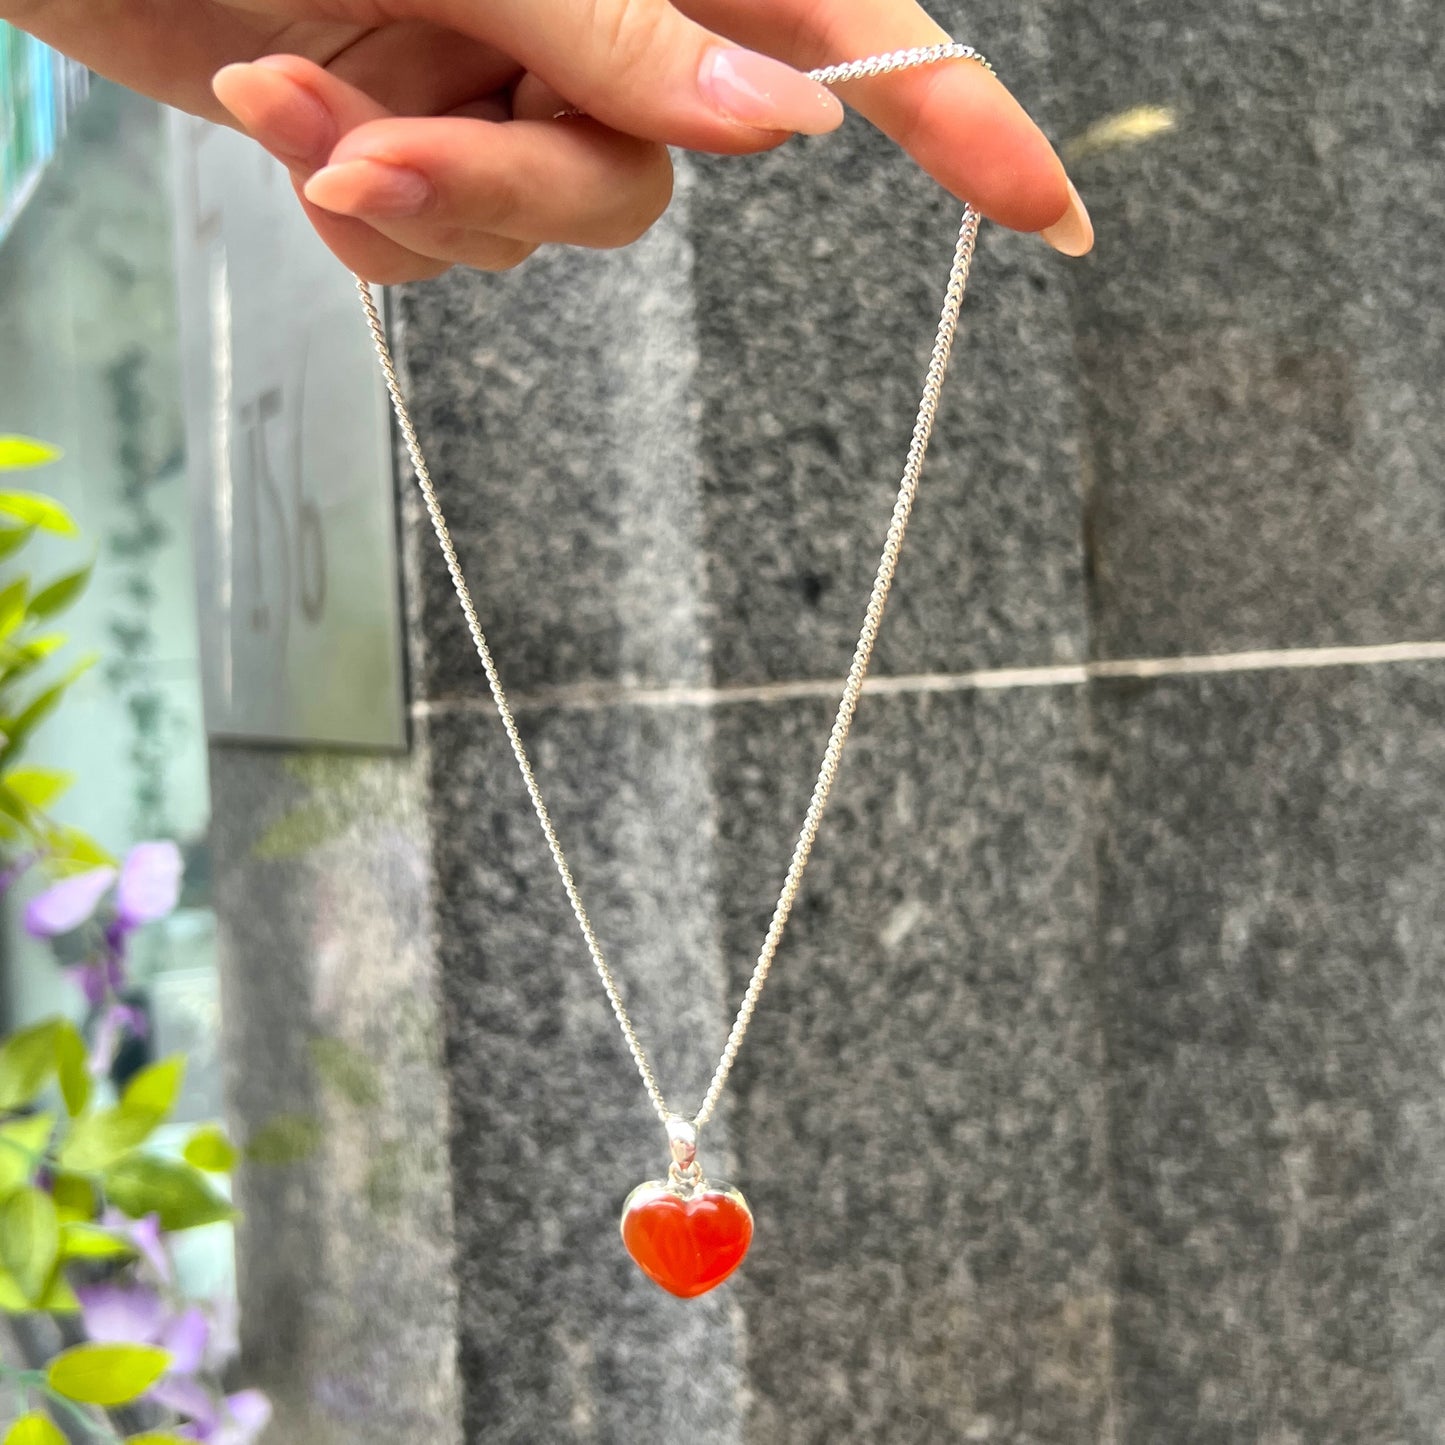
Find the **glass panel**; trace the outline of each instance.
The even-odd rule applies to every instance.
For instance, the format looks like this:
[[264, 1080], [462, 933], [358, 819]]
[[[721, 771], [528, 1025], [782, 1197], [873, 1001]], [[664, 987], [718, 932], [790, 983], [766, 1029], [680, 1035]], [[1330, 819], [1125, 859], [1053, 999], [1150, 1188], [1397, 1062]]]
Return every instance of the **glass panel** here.
[[[189, 1061], [171, 1142], [220, 1114], [219, 1027], [207, 835], [209, 804], [182, 428], [166, 152], [160, 106], [100, 83], [73, 117], [69, 134], [0, 248], [0, 432], [34, 436], [63, 449], [60, 462], [8, 480], [57, 497], [76, 518], [79, 538], [37, 536], [21, 556], [0, 563], [0, 584], [24, 570], [46, 580], [94, 557], [95, 575], [79, 602], [57, 621], [71, 642], [56, 659], [56, 671], [87, 652], [97, 660], [36, 735], [25, 761], [74, 773], [75, 783], [51, 810], [57, 820], [83, 829], [118, 858], [141, 839], [173, 839], [185, 858], [185, 884], [176, 913], [134, 935], [127, 1000], [145, 1021], [144, 1037], [130, 1040], [116, 1058], [114, 1085], [151, 1059], [180, 1051]], [[62, 972], [67, 947], [29, 938], [22, 927], [22, 906], [41, 884], [36, 876], [12, 890], [0, 936], [3, 1019], [11, 1026], [66, 1011], [94, 1035], [98, 1022]], [[231, 1264], [228, 1226], [176, 1236], [188, 1285], [203, 1289], [226, 1280]]]
[[0, 22], [0, 240], [4, 236], [32, 191], [64, 133], [69, 115], [86, 95], [90, 74], [84, 67], [56, 53], [28, 35]]

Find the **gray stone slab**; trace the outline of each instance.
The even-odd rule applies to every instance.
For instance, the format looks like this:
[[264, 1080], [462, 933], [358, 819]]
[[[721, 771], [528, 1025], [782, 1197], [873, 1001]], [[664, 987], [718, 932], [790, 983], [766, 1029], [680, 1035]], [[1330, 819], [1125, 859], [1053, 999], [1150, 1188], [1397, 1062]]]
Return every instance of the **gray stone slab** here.
[[[1109, 1259], [1097, 1021], [1090, 993], [1091, 855], [1074, 691], [870, 698], [768, 993], [703, 1152], [710, 1169], [746, 1189], [759, 1221], [753, 1255], [733, 1286], [688, 1306], [666, 1298], [635, 1274], [616, 1243], [616, 1208], [630, 1184], [659, 1172], [661, 1144], [492, 718], [451, 710], [428, 723], [434, 762], [464, 821], [439, 841], [438, 877], [453, 1083], [463, 1356], [469, 1440], [634, 1440], [684, 1429], [698, 1441], [1048, 1440], [1063, 1445], [1101, 1440], [1109, 1412]], [[529, 713], [524, 720], [562, 836], [663, 1081], [685, 1108], [695, 1108], [766, 925], [828, 727], [830, 703], [818, 699], [703, 710], [623, 707]]]
[[[613, 256], [556, 249], [499, 278], [462, 274], [402, 290], [403, 343], [411, 400], [487, 629], [514, 684], [741, 682], [840, 674], [847, 666], [905, 458], [959, 221], [960, 206], [856, 116], [839, 134], [752, 158], [678, 157], [679, 191], [669, 215], [640, 246]], [[1038, 241], [988, 227], [878, 665], [883, 673], [1079, 660], [1086, 650], [1079, 536], [1078, 410], [1064, 262]], [[419, 682], [428, 697], [470, 696], [477, 686], [444, 571], [428, 557], [422, 574], [431, 647]], [[1011, 38], [1002, 62], [1036, 106], [1047, 109], [1048, 45], [1042, 27], [998, 8], [985, 29]]]
[[[698, 553], [695, 421], [701, 403], [693, 394], [691, 260], [682, 195], [667, 218], [637, 246], [612, 254], [552, 248], [506, 276], [456, 271], [437, 282], [399, 290], [399, 351], [406, 367], [408, 399], [477, 605], [508, 680], [525, 691], [547, 684], [700, 680], [707, 643], [698, 620], [702, 568]], [[468, 697], [477, 691], [476, 663], [441, 560], [431, 543], [422, 548], [420, 579], [424, 649], [415, 681], [422, 697]]]
[[[740, 1315], [731, 1291], [684, 1303], [668, 1297], [634, 1270], [617, 1237], [620, 1204], [634, 1185], [665, 1172], [666, 1142], [609, 1011], [496, 719], [488, 712], [460, 709], [432, 717], [427, 728], [439, 796], [445, 799], [450, 824], [437, 835], [438, 920], [452, 1086], [453, 1178], [458, 1204], [459, 1353], [466, 1390], [466, 1439], [473, 1443], [687, 1438], [714, 1445], [737, 1440], [742, 1395]], [[705, 712], [604, 710], [524, 716], [528, 742], [584, 897], [662, 1078], [682, 1096], [699, 1096], [723, 1030], [707, 767], [709, 722]]]
[[[724, 682], [823, 676], [846, 669], [905, 459], [959, 219], [960, 206], [855, 117], [841, 134], [744, 161], [707, 160], [693, 204], [699, 346], [700, 436], [714, 676]], [[961, 672], [979, 666], [1076, 660], [1083, 655], [1085, 621], [1079, 548], [1079, 474], [1074, 363], [1060, 262], [1041, 242], [985, 229], [898, 584], [878, 658], [880, 673]]]
[[1445, 597], [1445, 514], [1438, 485], [1445, 449], [1433, 402], [1445, 358], [1440, 268], [1431, 261], [1445, 210], [1439, 179], [1439, 74], [1445, 41], [1432, 0], [1370, 10], [1314, 5], [1308, 23], [1266, 18], [1255, 0], [1191, 1], [1168, 10], [1134, 1], [1113, 7], [1059, 6], [1057, 64], [1066, 133], [1076, 140], [1092, 125], [1146, 108], [1167, 110], [1173, 128], [1137, 144], [1092, 145], [1072, 167], [1097, 220], [1097, 252], [1068, 274], [1080, 362], [1094, 655], [1116, 657], [1436, 637]]
[[[1071, 690], [869, 698], [767, 996], [736, 1071], [730, 1124], [742, 1171], [756, 1193], [761, 1224], [756, 1256], [737, 1290], [748, 1320], [749, 1440], [819, 1442], [980, 1440], [1085, 1445], [1106, 1438], [1110, 1409], [1111, 1262], [1103, 1155], [1099, 1037], [1090, 980], [1091, 888], [1087, 780], [1077, 749], [1078, 697]], [[723, 751], [719, 869], [729, 884], [722, 938], [739, 992], [803, 809], [831, 708], [822, 704], [730, 709], [718, 719]]]
[[1107, 781], [1101, 824], [1099, 917], [1109, 1070], [1111, 1183], [1119, 1214], [1120, 1299], [1115, 1318], [1124, 1443], [1437, 1441], [1445, 1402], [1439, 1359], [1445, 1124], [1439, 1085], [1445, 1007], [1440, 948], [1445, 829], [1437, 802], [1445, 785], [1445, 673], [1435, 666], [1254, 673], [1148, 684], [1097, 684], [1091, 699]]
[[446, 1109], [429, 915], [426, 834], [413, 763], [271, 753], [226, 746], [213, 749], [211, 775], [227, 1111], [234, 1134], [251, 1153], [236, 1176], [238, 1270], [246, 1383], [265, 1387], [276, 1405], [275, 1439], [324, 1445], [461, 1445]]
[[[959, 204], [855, 114], [839, 133], [745, 160], [705, 158], [691, 205], [701, 394], [708, 399], [700, 426], [715, 677], [724, 681], [826, 676], [846, 668], [911, 433], [959, 217]], [[876, 664], [881, 673], [956, 672], [978, 667], [1077, 661], [1087, 650], [1079, 519], [1078, 402], [1065, 263], [1039, 241], [985, 226], [914, 522]], [[1053, 124], [1051, 50], [1046, 17], [989, 1], [968, 7], [946, 0], [929, 11], [956, 36], [983, 48], [1045, 126]]]

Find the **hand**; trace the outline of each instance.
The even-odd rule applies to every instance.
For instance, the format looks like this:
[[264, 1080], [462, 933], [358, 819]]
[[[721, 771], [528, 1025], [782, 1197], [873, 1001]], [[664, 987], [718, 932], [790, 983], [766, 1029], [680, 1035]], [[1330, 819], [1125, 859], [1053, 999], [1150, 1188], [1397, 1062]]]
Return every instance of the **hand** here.
[[[912, 0], [422, 0], [247, 0], [248, 10], [222, 0], [0, 0], [0, 14], [113, 79], [196, 114], [239, 126], [286, 164], [315, 229], [346, 265], [377, 282], [433, 277], [454, 264], [505, 270], [548, 240], [595, 247], [627, 244], [665, 210], [673, 182], [666, 145], [737, 155], [772, 148], [794, 132], [821, 133], [842, 122], [839, 99], [794, 70], [949, 38]], [[838, 87], [840, 92], [950, 191], [1008, 227], [1037, 231], [1066, 254], [1082, 254], [1093, 242], [1087, 215], [1049, 143], [1001, 83], [975, 63], [955, 62]], [[553, 118], [570, 104], [586, 117]]]

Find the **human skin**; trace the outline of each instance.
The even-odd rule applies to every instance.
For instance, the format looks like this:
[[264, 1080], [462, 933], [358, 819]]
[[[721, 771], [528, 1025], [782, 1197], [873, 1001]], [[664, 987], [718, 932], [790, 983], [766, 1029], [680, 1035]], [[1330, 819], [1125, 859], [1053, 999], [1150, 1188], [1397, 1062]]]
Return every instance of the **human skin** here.
[[[913, 0], [451, 0], [160, 0], [0, 0], [0, 16], [120, 83], [191, 113], [244, 130], [286, 165], [312, 225], [345, 265], [371, 280], [387, 283], [435, 276], [455, 264], [506, 270], [546, 242], [615, 247], [637, 238], [664, 212], [673, 188], [668, 145], [731, 155], [767, 150], [797, 132], [822, 133], [842, 122], [839, 100], [797, 72], [811, 67], [950, 38]], [[1037, 232], [1064, 254], [1083, 254], [1093, 242], [1087, 215], [1049, 142], [1001, 82], [975, 63], [953, 62], [836, 87], [836, 94], [878, 126], [947, 189], [1005, 226]]]

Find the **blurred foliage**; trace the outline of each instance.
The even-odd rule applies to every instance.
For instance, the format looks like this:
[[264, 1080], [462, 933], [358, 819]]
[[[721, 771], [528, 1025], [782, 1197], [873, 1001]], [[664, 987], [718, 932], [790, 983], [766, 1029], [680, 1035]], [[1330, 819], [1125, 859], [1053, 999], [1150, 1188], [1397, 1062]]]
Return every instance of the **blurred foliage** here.
[[[77, 1315], [84, 1342], [61, 1350], [39, 1368], [19, 1368], [0, 1357], [0, 1379], [26, 1412], [8, 1423], [0, 1445], [66, 1445], [57, 1421], [73, 1422], [86, 1440], [121, 1441], [106, 1410], [139, 1407], [159, 1429], [127, 1437], [132, 1445], [181, 1445], [182, 1441], [219, 1440], [246, 1445], [264, 1428], [271, 1406], [256, 1390], [225, 1395], [206, 1364], [216, 1318], [177, 1287], [166, 1236], [232, 1219], [232, 1204], [214, 1180], [232, 1169], [238, 1154], [218, 1126], [194, 1130], [178, 1157], [155, 1146], [157, 1133], [173, 1116], [186, 1072], [184, 1057], [167, 1057], [123, 1078], [115, 1064], [127, 1031], [141, 1027], [126, 1000], [128, 939], [175, 908], [183, 870], [178, 848], [167, 842], [139, 843], [119, 870], [105, 850], [77, 829], [54, 823], [48, 810], [73, 782], [72, 774], [27, 764], [26, 746], [94, 659], [84, 657], [57, 673], [49, 663], [68, 643], [53, 621], [85, 591], [93, 563], [38, 582], [24, 568], [26, 548], [39, 533], [73, 539], [76, 523], [55, 499], [29, 490], [0, 490], [0, 858], [0, 892], [35, 864], [58, 878], [26, 907], [25, 927], [38, 938], [74, 935], [84, 960], [70, 970], [90, 1006], [89, 1042], [68, 1017], [49, 1018], [0, 1040], [0, 1313]], [[58, 457], [56, 450], [26, 437], [0, 436], [0, 471], [42, 468]]]
[[[67, 646], [67, 635], [55, 629], [54, 620], [77, 600], [89, 581], [94, 562], [85, 562], [62, 575], [37, 582], [24, 568], [26, 546], [40, 533], [71, 539], [78, 534], [74, 520], [55, 499], [29, 490], [0, 490], [0, 851], [34, 858], [56, 875], [81, 871], [114, 861], [104, 849], [82, 831], [53, 822], [48, 811], [73, 783], [73, 774], [25, 764], [25, 753], [38, 727], [56, 710], [70, 688], [96, 661], [89, 655], [73, 662], [57, 675], [47, 665]], [[60, 453], [40, 442], [21, 436], [0, 436], [0, 471], [29, 471], [55, 461]]]

